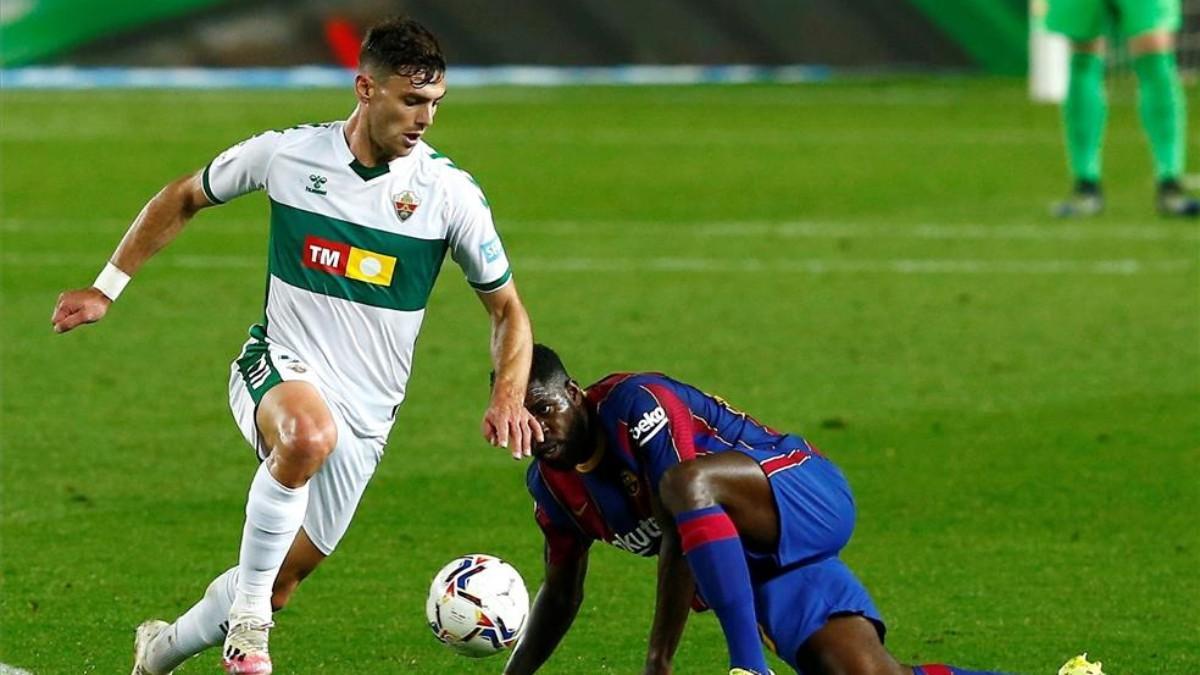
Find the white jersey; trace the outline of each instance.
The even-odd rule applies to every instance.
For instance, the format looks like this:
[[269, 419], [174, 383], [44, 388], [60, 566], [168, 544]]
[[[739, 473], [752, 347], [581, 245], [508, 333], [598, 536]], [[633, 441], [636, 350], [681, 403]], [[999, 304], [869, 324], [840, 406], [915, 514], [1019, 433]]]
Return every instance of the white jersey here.
[[252, 389], [259, 389], [276, 365], [263, 361], [253, 343], [278, 345], [312, 368], [323, 391], [340, 409], [357, 435], [386, 436], [405, 393], [415, 344], [429, 296], [447, 251], [463, 270], [470, 285], [481, 292], [492, 292], [508, 284], [512, 274], [484, 195], [471, 176], [421, 141], [409, 155], [371, 169], [359, 163], [348, 148], [343, 121], [263, 133], [226, 150], [207, 166], [201, 179], [207, 199], [218, 204], [255, 190], [265, 189], [270, 201], [269, 275], [263, 323], [251, 328], [251, 338], [238, 364]]

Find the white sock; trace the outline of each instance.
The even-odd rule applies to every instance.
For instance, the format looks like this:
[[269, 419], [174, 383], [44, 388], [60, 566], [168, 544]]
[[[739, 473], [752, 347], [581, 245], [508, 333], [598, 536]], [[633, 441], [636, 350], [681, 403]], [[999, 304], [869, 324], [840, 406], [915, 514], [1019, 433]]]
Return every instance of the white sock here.
[[214, 579], [208, 587], [203, 598], [154, 639], [148, 647], [143, 665], [152, 673], [168, 673], [193, 656], [208, 648], [223, 642], [227, 628], [228, 614], [234, 598], [238, 573], [237, 567], [233, 567]]
[[295, 488], [289, 488], [281, 484], [270, 474], [267, 463], [263, 461], [252, 482], [246, 508], [246, 518], [240, 551], [236, 592], [230, 613], [241, 615], [248, 614], [264, 622], [270, 620], [272, 587], [283, 561], [301, 526], [307, 508], [308, 484]]

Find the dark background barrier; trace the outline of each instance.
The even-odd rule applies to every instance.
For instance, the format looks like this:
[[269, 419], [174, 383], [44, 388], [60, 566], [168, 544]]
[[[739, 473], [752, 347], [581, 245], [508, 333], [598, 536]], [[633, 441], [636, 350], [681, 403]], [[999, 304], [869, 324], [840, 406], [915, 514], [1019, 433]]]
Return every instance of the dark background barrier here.
[[[454, 63], [477, 65], [504, 64], [577, 65], [719, 63], [774, 64], [806, 63], [865, 68], [898, 67], [961, 69], [988, 63], [961, 45], [1000, 44], [1007, 38], [1008, 61], [1024, 53], [1023, 36], [999, 36], [983, 18], [990, 14], [1009, 17], [1009, 26], [1023, 22], [1021, 0], [962, 0], [954, 11], [931, 18], [928, 3], [918, 0], [596, 0], [497, 2], [481, 0], [410, 0], [384, 3], [377, 0], [212, 2], [175, 0], [165, 3], [114, 3], [124, 9], [101, 21], [79, 23], [78, 16], [99, 16], [92, 0], [32, 0], [27, 15], [7, 25], [3, 59], [8, 66], [32, 62], [91, 65], [216, 66], [326, 64], [338, 61], [333, 40], [357, 33], [381, 17], [402, 12], [416, 16], [438, 33]], [[66, 22], [73, 26], [69, 31], [53, 30]]]

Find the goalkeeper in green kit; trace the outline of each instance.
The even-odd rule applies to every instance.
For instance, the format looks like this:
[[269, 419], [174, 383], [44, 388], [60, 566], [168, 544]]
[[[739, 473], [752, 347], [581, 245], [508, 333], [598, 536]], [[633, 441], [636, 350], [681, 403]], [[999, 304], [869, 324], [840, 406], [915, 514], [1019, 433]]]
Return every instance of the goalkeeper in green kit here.
[[1105, 35], [1111, 33], [1126, 40], [1139, 85], [1139, 113], [1152, 151], [1157, 181], [1157, 208], [1163, 216], [1200, 217], [1200, 201], [1186, 194], [1179, 182], [1185, 167], [1186, 143], [1186, 104], [1177, 69], [1174, 41], [1181, 22], [1180, 0], [1050, 0], [1046, 23], [1048, 30], [1066, 35], [1072, 42], [1069, 89], [1063, 112], [1068, 156], [1075, 183], [1073, 195], [1053, 208], [1059, 217], [1092, 216], [1104, 208], [1101, 187], [1101, 148], [1107, 113], [1105, 85]]

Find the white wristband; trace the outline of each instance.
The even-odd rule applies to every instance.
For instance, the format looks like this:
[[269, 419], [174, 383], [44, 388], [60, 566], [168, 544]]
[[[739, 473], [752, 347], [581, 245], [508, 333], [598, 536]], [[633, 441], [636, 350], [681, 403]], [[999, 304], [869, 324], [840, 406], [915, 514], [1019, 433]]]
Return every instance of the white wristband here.
[[93, 283], [93, 287], [97, 289], [111, 301], [115, 301], [132, 278], [109, 261]]

